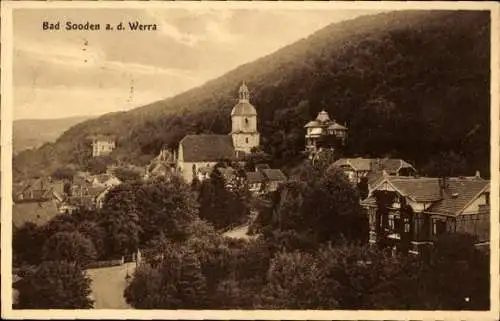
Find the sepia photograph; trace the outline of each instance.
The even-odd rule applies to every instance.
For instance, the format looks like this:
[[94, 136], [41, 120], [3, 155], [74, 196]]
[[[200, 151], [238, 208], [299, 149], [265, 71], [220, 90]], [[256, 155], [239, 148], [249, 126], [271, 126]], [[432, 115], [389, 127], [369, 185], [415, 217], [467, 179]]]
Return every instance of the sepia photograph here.
[[460, 2], [437, 5], [393, 2], [389, 3], [244, 2], [211, 3], [91, 2], [28, 2], [2, 3], [1, 218], [2, 234], [2, 317], [27, 318], [73, 317], [157, 318], [346, 319], [418, 319], [450, 316], [469, 320], [498, 319], [499, 212], [498, 156], [498, 4], [488, 2], [461, 6]]

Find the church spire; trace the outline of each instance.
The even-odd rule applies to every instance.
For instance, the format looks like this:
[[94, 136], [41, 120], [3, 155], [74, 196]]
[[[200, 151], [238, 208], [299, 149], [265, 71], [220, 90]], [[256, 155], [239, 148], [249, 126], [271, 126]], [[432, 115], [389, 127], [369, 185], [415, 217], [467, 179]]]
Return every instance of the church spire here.
[[242, 102], [249, 102], [249, 92], [248, 88], [245, 83], [245, 81], [243, 81], [239, 89], [239, 101]]

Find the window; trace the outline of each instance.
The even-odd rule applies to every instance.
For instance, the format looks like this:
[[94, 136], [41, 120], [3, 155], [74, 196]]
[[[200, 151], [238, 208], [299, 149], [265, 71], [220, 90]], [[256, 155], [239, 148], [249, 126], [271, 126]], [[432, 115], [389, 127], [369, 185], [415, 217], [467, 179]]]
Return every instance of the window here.
[[443, 220], [438, 219], [434, 219], [433, 222], [433, 234], [437, 236], [442, 234], [446, 232], [446, 222]]
[[486, 205], [490, 205], [490, 193], [485, 193], [485, 203]]
[[247, 138], [245, 138], [245, 142], [248, 144], [249, 143], [249, 139]]
[[389, 230], [394, 230], [395, 226], [395, 216], [393, 214], [389, 214], [388, 217], [388, 226]]
[[245, 125], [248, 125], [249, 123], [248, 118], [245, 118]]
[[410, 219], [408, 218], [404, 218], [404, 231], [405, 233], [409, 233], [410, 231]]

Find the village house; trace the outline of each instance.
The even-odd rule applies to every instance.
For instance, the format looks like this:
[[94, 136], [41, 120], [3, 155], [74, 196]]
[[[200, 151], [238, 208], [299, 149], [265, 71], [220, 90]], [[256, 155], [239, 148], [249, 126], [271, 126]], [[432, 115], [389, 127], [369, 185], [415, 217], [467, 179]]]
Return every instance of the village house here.
[[261, 172], [263, 174], [264, 178], [265, 192], [273, 192], [277, 190], [279, 185], [285, 182], [287, 178], [283, 172], [279, 169], [262, 169]]
[[[171, 153], [175, 156], [176, 169], [186, 182], [191, 182], [196, 175], [206, 178], [207, 168], [213, 168], [219, 161], [226, 160], [236, 160], [251, 152], [252, 149], [259, 146], [260, 135], [257, 129], [257, 112], [254, 106], [250, 102], [250, 94], [247, 86], [243, 82], [239, 89], [239, 101], [233, 108], [231, 114], [232, 131], [227, 135], [205, 134], [199, 135], [186, 135], [179, 143], [178, 150]], [[199, 169], [203, 168], [203, 174]]]
[[104, 187], [109, 188], [120, 185], [122, 182], [115, 176], [111, 174], [97, 174], [99, 175], [89, 176], [88, 180], [94, 188], [95, 187]]
[[478, 174], [472, 177], [458, 177], [438, 178], [391, 176], [386, 174], [371, 190], [368, 197], [360, 203], [368, 211], [370, 226], [370, 242], [380, 242], [392, 246], [406, 246], [412, 253], [419, 253], [421, 248], [431, 244], [441, 234], [449, 232], [460, 232], [473, 235], [478, 244], [489, 242], [490, 198], [490, 181], [481, 178]]
[[313, 159], [318, 152], [325, 148], [332, 148], [336, 147], [334, 142], [338, 141], [342, 145], [346, 144], [347, 134], [347, 127], [342, 125], [331, 119], [328, 113], [324, 109], [318, 113], [318, 114], [315, 120], [309, 122], [303, 127], [306, 128], [305, 140], [306, 144], [305, 149], [309, 159]]
[[78, 209], [97, 210], [102, 209], [107, 194], [113, 187], [105, 186], [93, 186], [89, 184], [84, 184], [82, 185], [76, 185], [72, 186], [71, 194], [64, 203], [62, 207], [67, 213], [71, 213]]
[[284, 183], [287, 179], [286, 175], [279, 169], [272, 169], [266, 164], [260, 164], [255, 166], [255, 171], [251, 172], [246, 172], [246, 178], [249, 186], [249, 190], [255, 195], [259, 195], [267, 193], [276, 191], [280, 184]]
[[264, 184], [265, 178], [263, 174], [259, 171], [257, 170], [258, 171], [250, 172], [246, 172], [246, 178], [248, 183], [249, 189], [250, 192], [254, 195], [259, 195], [263, 193], [264, 191]]
[[176, 162], [174, 153], [173, 153], [166, 148], [163, 148], [158, 156], [154, 158], [146, 168], [144, 179], [148, 180], [155, 177], [168, 176], [172, 175], [175, 171], [175, 164]]
[[91, 137], [92, 143], [92, 156], [94, 157], [105, 156], [110, 154], [116, 147], [116, 142], [114, 138], [110, 136], [100, 135], [95, 136]]
[[13, 206], [12, 219], [14, 226], [19, 227], [28, 222], [31, 222], [41, 226], [60, 213], [60, 209], [66, 197], [64, 190], [64, 183], [61, 181], [54, 181], [50, 178], [39, 178], [31, 180], [19, 185], [14, 185], [13, 198]]
[[363, 158], [360, 157], [356, 158], [340, 158], [331, 165], [341, 169], [347, 176], [350, 182], [357, 184], [365, 177], [371, 182], [376, 181], [384, 171], [389, 175], [398, 176], [415, 176], [417, 173], [416, 169], [408, 162], [402, 159], [388, 158]]

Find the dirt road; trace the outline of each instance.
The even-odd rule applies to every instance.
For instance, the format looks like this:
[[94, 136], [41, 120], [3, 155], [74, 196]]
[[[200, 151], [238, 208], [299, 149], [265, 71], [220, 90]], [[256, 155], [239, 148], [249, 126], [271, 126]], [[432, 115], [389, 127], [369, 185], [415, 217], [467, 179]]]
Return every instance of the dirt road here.
[[135, 268], [135, 263], [131, 262], [120, 266], [92, 269], [87, 270], [87, 272], [92, 281], [91, 287], [92, 291], [92, 297], [95, 302], [93, 307], [96, 309], [127, 309], [131, 308], [125, 301], [123, 295], [126, 285], [126, 278], [127, 270], [130, 276]]

